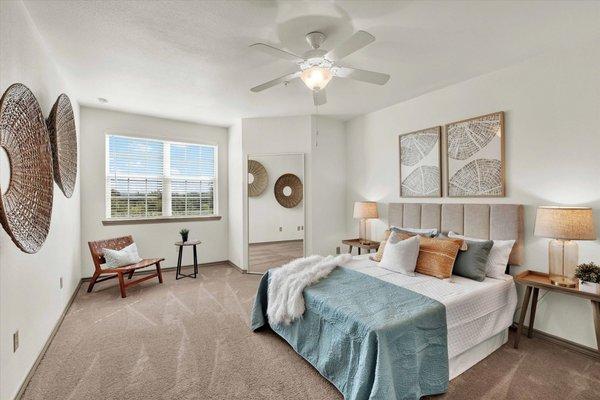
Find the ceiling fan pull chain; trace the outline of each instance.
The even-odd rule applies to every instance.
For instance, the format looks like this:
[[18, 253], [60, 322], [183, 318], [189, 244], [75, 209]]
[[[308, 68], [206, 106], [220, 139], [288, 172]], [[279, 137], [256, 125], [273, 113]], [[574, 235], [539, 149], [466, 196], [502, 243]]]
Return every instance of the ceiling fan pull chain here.
[[315, 145], [316, 149], [318, 147], [319, 131], [319, 125], [318, 121], [319, 113], [319, 105], [317, 104], [315, 105], [316, 109], [316, 134]]

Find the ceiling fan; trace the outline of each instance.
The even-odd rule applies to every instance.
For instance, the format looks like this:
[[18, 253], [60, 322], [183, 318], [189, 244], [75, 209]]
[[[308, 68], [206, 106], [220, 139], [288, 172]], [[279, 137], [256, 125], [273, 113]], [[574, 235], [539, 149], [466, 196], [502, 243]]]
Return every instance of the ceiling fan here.
[[325, 34], [315, 31], [307, 34], [306, 39], [311, 48], [301, 56], [263, 43], [254, 43], [251, 47], [276, 57], [292, 61], [297, 64], [298, 70], [249, 89], [253, 92], [259, 92], [282, 83], [286, 84], [295, 79], [300, 78], [313, 93], [314, 105], [321, 105], [327, 102], [325, 90], [326, 86], [333, 77], [347, 78], [374, 84], [383, 85], [390, 79], [390, 75], [376, 72], [352, 68], [339, 65], [338, 61], [375, 41], [375, 37], [367, 32], [360, 30], [334, 49], [327, 51], [320, 48], [326, 38]]

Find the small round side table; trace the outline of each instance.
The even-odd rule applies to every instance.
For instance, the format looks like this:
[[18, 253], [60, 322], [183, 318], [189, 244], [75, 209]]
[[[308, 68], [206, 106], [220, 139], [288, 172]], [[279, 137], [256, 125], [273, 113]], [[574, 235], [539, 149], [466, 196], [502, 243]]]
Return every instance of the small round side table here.
[[[185, 242], [176, 242], [175, 245], [179, 247], [178, 254], [178, 259], [176, 271], [176, 280], [186, 277], [192, 278], [196, 278], [198, 272], [197, 251], [196, 246], [202, 242], [198, 240], [189, 240]], [[192, 246], [193, 248], [194, 272], [194, 274], [182, 274], [181, 269], [183, 249], [186, 246]]]

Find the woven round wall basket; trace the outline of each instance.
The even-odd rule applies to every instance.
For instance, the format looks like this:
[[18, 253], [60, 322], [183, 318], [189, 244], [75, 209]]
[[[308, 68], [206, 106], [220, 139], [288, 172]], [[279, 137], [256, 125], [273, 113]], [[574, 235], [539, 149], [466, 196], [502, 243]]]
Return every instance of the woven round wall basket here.
[[10, 168], [10, 180], [7, 188], [0, 189], [0, 222], [15, 244], [24, 252], [35, 253], [42, 247], [49, 230], [52, 210], [53, 194], [53, 179], [51, 146], [45, 121], [40, 107], [33, 93], [23, 84], [13, 84], [5, 92], [0, 100], [0, 145], [6, 153]]
[[268, 176], [267, 172], [265, 168], [260, 162], [253, 160], [248, 160], [248, 173], [251, 177], [249, 175], [248, 194], [249, 197], [256, 197], [261, 195], [265, 190], [267, 186], [268, 182]]
[[69, 97], [65, 94], [61, 94], [56, 101], [47, 120], [47, 124], [50, 140], [53, 158], [53, 164], [54, 180], [68, 199], [72, 196], [75, 184], [77, 173], [77, 141], [75, 121], [73, 111]]
[[[279, 204], [286, 208], [294, 208], [303, 200], [303, 185], [299, 177], [293, 174], [285, 174], [278, 178], [275, 184], [274, 191], [275, 197]], [[285, 193], [289, 191], [289, 195]]]

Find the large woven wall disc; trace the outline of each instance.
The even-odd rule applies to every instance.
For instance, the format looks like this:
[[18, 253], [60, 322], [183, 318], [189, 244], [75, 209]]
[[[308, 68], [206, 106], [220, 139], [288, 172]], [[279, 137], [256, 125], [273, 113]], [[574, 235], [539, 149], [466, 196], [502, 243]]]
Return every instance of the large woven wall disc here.
[[33, 93], [23, 84], [13, 84], [6, 91], [0, 100], [0, 145], [6, 151], [10, 166], [10, 180], [5, 193], [0, 193], [0, 222], [15, 244], [24, 252], [35, 253], [41, 248], [47, 236], [50, 225], [53, 197], [53, 177], [51, 148], [46, 124], [39, 105]]
[[267, 172], [265, 168], [260, 162], [253, 160], [248, 160], [248, 172], [249, 176], [248, 191], [248, 197], [256, 197], [262, 194], [265, 190], [267, 186], [268, 182], [268, 176]]
[[53, 164], [54, 180], [68, 199], [72, 196], [75, 184], [77, 173], [77, 139], [75, 121], [73, 111], [69, 97], [65, 94], [61, 94], [56, 101], [47, 120], [47, 124], [53, 156]]
[[279, 203], [281, 205], [286, 208], [294, 208], [303, 200], [303, 186], [301, 180], [296, 175], [287, 173], [279, 177], [274, 186], [274, 192], [276, 199]]

